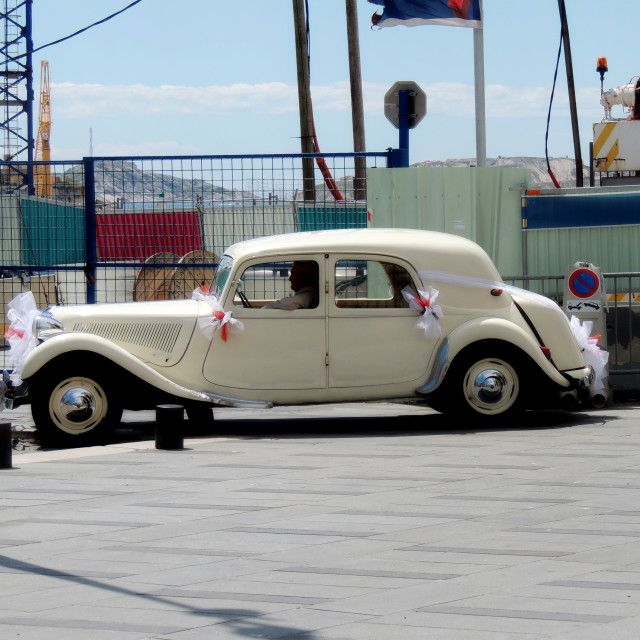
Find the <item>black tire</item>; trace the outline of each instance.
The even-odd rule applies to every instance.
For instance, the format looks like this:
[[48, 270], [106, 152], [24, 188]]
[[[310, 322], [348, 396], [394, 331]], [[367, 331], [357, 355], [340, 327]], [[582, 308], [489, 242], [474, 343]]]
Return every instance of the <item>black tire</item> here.
[[122, 406], [118, 401], [117, 393], [107, 369], [101, 368], [101, 363], [92, 362], [91, 366], [76, 360], [68, 360], [63, 363], [51, 363], [29, 381], [32, 415], [43, 444], [59, 446], [86, 446], [104, 443], [120, 422], [122, 415]]
[[509, 417], [524, 411], [528, 387], [524, 375], [524, 356], [514, 348], [488, 343], [480, 347], [471, 348], [462, 352], [455, 358], [440, 387], [437, 391], [426, 398], [427, 403], [435, 409], [443, 413], [452, 415], [470, 417], [488, 421]]

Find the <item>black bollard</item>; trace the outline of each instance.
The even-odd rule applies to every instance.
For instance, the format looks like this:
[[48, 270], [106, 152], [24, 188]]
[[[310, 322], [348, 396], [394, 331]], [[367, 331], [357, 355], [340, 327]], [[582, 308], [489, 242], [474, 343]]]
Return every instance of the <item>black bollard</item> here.
[[12, 468], [12, 442], [11, 423], [7, 421], [2, 421], [0, 424], [0, 469], [8, 469]]
[[184, 407], [180, 405], [168, 404], [156, 406], [156, 422], [155, 443], [156, 449], [163, 449], [176, 450], [183, 449], [183, 444], [184, 438], [183, 434], [184, 412]]

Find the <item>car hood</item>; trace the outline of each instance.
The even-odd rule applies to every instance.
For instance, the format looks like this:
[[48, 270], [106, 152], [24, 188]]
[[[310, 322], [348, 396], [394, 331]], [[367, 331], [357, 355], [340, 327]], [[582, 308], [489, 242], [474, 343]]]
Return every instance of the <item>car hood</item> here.
[[194, 300], [143, 302], [51, 307], [48, 312], [63, 324], [65, 333], [76, 332], [93, 334], [121, 346], [132, 354], [147, 362], [162, 366], [172, 366], [182, 358], [192, 336], [197, 320], [201, 304]]

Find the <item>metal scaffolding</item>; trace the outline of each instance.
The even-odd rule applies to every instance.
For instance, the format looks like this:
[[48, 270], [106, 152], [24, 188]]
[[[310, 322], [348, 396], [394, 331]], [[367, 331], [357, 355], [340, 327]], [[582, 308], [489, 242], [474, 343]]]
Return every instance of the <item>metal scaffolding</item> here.
[[[2, 40], [0, 52], [0, 130], [2, 138], [3, 159], [13, 161], [17, 160], [32, 161], [34, 148], [33, 125], [33, 78], [31, 53], [33, 49], [32, 32], [32, 0], [0, 0], [0, 18], [2, 30]], [[15, 189], [27, 183], [32, 189], [33, 179], [30, 165], [22, 170], [17, 166], [9, 181]]]

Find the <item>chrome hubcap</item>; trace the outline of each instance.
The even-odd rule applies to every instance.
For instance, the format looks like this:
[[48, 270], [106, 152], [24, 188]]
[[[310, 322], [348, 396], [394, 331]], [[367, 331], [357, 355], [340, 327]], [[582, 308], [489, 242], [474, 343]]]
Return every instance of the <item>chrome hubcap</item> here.
[[476, 376], [473, 382], [473, 394], [480, 402], [488, 404], [494, 404], [500, 402], [508, 390], [508, 383], [506, 377], [499, 371], [495, 369], [490, 369], [481, 372]]
[[487, 415], [498, 415], [508, 410], [516, 403], [520, 390], [519, 378], [514, 368], [507, 362], [498, 358], [487, 358], [477, 362], [468, 369], [464, 381], [464, 391], [468, 404], [477, 412]]
[[66, 391], [62, 397], [60, 403], [60, 411], [63, 417], [71, 423], [79, 424], [91, 419], [96, 414], [96, 398], [86, 389], [76, 387]]
[[49, 415], [56, 426], [64, 432], [74, 435], [86, 433], [96, 428], [106, 418], [108, 411], [108, 402], [106, 394], [100, 385], [91, 379], [80, 377], [72, 377], [65, 380], [56, 386], [52, 391], [49, 402]]

